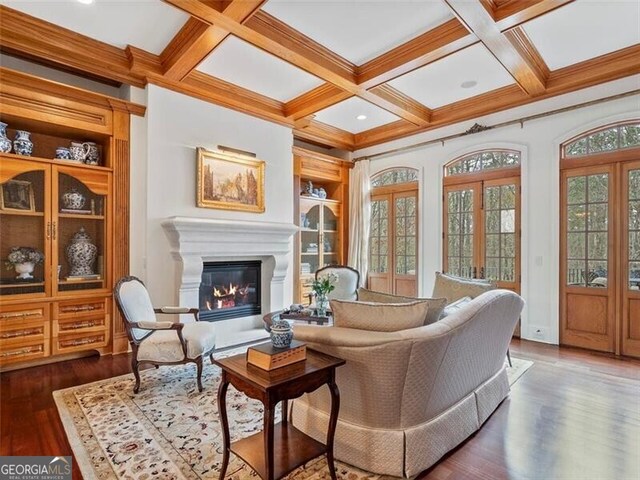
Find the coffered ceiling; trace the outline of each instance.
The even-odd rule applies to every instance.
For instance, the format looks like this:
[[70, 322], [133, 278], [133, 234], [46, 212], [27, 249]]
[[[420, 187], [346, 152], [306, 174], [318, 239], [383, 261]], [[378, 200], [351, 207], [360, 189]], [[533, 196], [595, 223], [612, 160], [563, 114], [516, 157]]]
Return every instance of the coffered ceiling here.
[[86, 5], [77, 0], [13, 0], [0, 2], [0, 48], [6, 52], [109, 81], [140, 86], [152, 83], [294, 128], [295, 135], [312, 142], [347, 149], [357, 149], [640, 73], [640, 2], [636, 0], [593, 1], [589, 0], [355, 0], [345, 1], [299, 0], [96, 0]]

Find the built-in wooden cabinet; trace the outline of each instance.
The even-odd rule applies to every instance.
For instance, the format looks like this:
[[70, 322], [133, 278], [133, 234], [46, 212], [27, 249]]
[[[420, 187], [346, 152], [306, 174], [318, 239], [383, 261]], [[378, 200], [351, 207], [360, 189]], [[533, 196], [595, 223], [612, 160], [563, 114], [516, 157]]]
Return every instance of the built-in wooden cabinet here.
[[[324, 266], [346, 264], [348, 249], [348, 203], [349, 171], [351, 163], [337, 158], [297, 147], [294, 147], [294, 174], [295, 216], [294, 221], [300, 228], [295, 241], [297, 278], [294, 297], [295, 301], [302, 303], [308, 302], [308, 297], [316, 270]], [[326, 193], [326, 199], [309, 195], [306, 191], [307, 182], [312, 182], [314, 188], [323, 189]]]
[[[29, 130], [33, 144], [32, 156], [0, 153], [0, 260], [4, 263], [13, 247], [29, 247], [43, 254], [44, 260], [35, 266], [30, 278], [17, 279], [17, 273], [10, 265], [0, 271], [0, 369], [15, 368], [39, 362], [62, 359], [93, 351], [104, 353], [127, 351], [127, 341], [124, 327], [113, 306], [112, 289], [117, 278], [128, 273], [129, 113], [144, 113], [143, 108], [125, 101], [66, 86], [2, 68], [0, 72], [0, 121], [8, 124], [7, 135], [12, 141], [17, 130]], [[96, 143], [100, 156], [99, 165], [89, 165], [55, 158], [57, 147], [69, 147], [72, 141]], [[96, 247], [90, 271], [73, 270], [68, 249], [80, 236]], [[70, 208], [69, 193], [77, 194], [83, 201]]]

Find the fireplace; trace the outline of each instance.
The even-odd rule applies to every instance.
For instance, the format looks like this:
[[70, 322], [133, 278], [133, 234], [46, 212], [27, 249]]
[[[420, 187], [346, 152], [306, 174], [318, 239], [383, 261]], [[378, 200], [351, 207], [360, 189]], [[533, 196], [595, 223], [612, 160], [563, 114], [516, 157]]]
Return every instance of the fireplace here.
[[261, 261], [231, 261], [229, 262], [204, 262], [199, 294], [200, 314], [200, 320], [215, 321], [261, 314]]

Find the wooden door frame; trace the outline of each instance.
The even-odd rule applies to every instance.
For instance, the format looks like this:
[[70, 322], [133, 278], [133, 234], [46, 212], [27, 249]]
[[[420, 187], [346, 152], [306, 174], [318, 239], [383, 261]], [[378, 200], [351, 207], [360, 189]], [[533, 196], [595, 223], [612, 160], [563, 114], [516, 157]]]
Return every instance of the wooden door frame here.
[[621, 327], [619, 330], [619, 346], [620, 354], [625, 355], [640, 356], [640, 340], [631, 338], [631, 323], [630, 318], [631, 312], [630, 303], [637, 301], [640, 305], [640, 290], [630, 290], [629, 285], [630, 272], [629, 269], [629, 236], [628, 232], [629, 222], [629, 187], [628, 178], [630, 170], [636, 170], [640, 169], [640, 160], [621, 164], [621, 173], [620, 177], [621, 189], [621, 217], [620, 228], [621, 246], [622, 250], [619, 256], [621, 260], [620, 277], [621, 304], [620, 311], [621, 315], [620, 320]]
[[480, 252], [482, 251], [483, 241], [476, 233], [477, 227], [482, 225], [483, 219], [481, 214], [482, 190], [482, 181], [469, 181], [465, 183], [456, 183], [448, 185], [443, 185], [443, 205], [442, 209], [443, 213], [442, 236], [443, 242], [443, 272], [448, 272], [448, 234], [449, 236], [448, 227], [449, 216], [448, 205], [448, 194], [455, 191], [470, 190], [473, 192], [473, 208], [472, 212], [474, 225], [472, 263], [474, 271], [473, 278], [477, 278], [477, 274], [480, 270]]
[[416, 181], [376, 187], [371, 190], [370, 197], [371, 201], [387, 200], [388, 204], [387, 219], [388, 219], [387, 238], [388, 251], [387, 258], [388, 272], [385, 274], [367, 272], [367, 285], [371, 276], [379, 278], [385, 275], [388, 276], [387, 281], [387, 291], [393, 293], [394, 291], [396, 275], [395, 270], [395, 205], [394, 201], [397, 195], [408, 196], [415, 196], [416, 200], [416, 273], [415, 277], [416, 285], [416, 293], [418, 286], [419, 258], [420, 242], [420, 229], [419, 214], [420, 210], [419, 199], [419, 183]]
[[391, 279], [392, 293], [397, 294], [397, 280], [407, 279], [413, 275], [400, 275], [396, 273], [395, 255], [396, 227], [395, 202], [396, 198], [415, 198], [416, 209], [415, 213], [416, 225], [416, 230], [415, 237], [416, 241], [415, 250], [415, 267], [416, 272], [414, 276], [415, 286], [414, 296], [417, 296], [418, 291], [419, 239], [419, 205], [418, 188], [413, 189], [403, 189], [390, 194], [391, 202], [391, 219], [393, 227], [389, 232], [392, 232], [391, 255], [393, 269], [391, 273]]
[[[521, 275], [521, 245], [522, 241], [521, 220], [521, 175], [512, 176], [488, 180], [482, 182], [482, 220], [481, 226], [483, 235], [481, 244], [482, 248], [481, 252], [485, 255], [481, 260], [486, 269], [486, 241], [485, 218], [486, 211], [484, 207], [484, 191], [485, 187], [510, 185], [514, 184], [516, 186], [515, 201], [515, 247], [514, 274], [515, 280], [512, 286], [507, 286], [499, 280], [496, 281], [498, 287], [512, 290], [519, 294], [521, 293], [522, 280]], [[480, 278], [486, 278], [483, 274]]]
[[[586, 344], [577, 345], [575, 341], [599, 341], [593, 334], [585, 333], [575, 334], [574, 343], [569, 343], [573, 337], [568, 328], [567, 303], [567, 296], [571, 294], [578, 295], [607, 297], [608, 303], [607, 312], [608, 316], [607, 329], [609, 336], [607, 346], [601, 350], [613, 353], [617, 348], [616, 332], [619, 315], [617, 287], [618, 281], [618, 261], [616, 253], [616, 246], [618, 238], [618, 204], [619, 188], [617, 188], [618, 168], [613, 164], [606, 165], [599, 164], [590, 166], [583, 166], [561, 170], [560, 183], [560, 260], [559, 277], [560, 285], [559, 340], [561, 345], [565, 344], [587, 348]], [[572, 286], [567, 285], [567, 204], [566, 199], [568, 178], [573, 177], [593, 175], [607, 173], [609, 177], [608, 210], [607, 286], [606, 290], [592, 287]]]

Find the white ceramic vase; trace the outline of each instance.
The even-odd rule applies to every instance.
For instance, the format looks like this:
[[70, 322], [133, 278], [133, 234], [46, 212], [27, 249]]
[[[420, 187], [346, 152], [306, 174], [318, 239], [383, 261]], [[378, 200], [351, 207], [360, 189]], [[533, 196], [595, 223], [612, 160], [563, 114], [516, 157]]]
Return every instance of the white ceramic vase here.
[[15, 271], [18, 275], [15, 279], [24, 280], [32, 279], [34, 278], [32, 274], [35, 268], [35, 264], [32, 262], [23, 262], [25, 263], [14, 264]]

